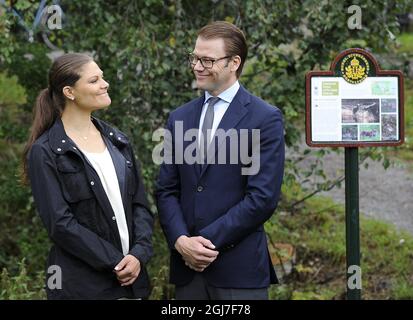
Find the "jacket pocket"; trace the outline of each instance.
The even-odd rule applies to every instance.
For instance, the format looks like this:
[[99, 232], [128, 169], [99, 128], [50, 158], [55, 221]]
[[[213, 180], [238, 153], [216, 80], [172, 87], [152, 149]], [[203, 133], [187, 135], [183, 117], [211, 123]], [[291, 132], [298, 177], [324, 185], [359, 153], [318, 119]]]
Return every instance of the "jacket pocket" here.
[[84, 167], [80, 163], [75, 163], [67, 159], [62, 159], [57, 162], [57, 169], [59, 173], [62, 184], [63, 194], [66, 200], [71, 203], [75, 203], [83, 200], [93, 198], [94, 196], [89, 184]]

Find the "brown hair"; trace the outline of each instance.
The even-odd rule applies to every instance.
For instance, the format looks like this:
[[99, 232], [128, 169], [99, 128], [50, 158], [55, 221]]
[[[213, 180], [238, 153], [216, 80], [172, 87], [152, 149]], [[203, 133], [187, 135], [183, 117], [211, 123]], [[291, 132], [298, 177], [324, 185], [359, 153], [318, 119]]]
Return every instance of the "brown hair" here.
[[238, 79], [240, 76], [248, 53], [248, 49], [245, 36], [243, 32], [239, 28], [232, 24], [225, 21], [216, 21], [207, 25], [200, 29], [198, 33], [198, 37], [205, 39], [212, 39], [223, 38], [225, 45], [226, 55], [231, 56], [239, 55], [241, 59], [241, 63], [236, 73]]
[[27, 166], [27, 155], [35, 140], [41, 136], [44, 132], [50, 128], [58, 117], [60, 117], [65, 107], [66, 99], [63, 93], [64, 86], [74, 86], [76, 82], [80, 79], [81, 68], [86, 64], [94, 60], [85, 54], [75, 53], [69, 53], [61, 56], [56, 59], [49, 70], [48, 83], [48, 87], [42, 90], [37, 97], [33, 110], [33, 123], [30, 131], [30, 135], [23, 152], [23, 166], [22, 179], [24, 183], [28, 183]]

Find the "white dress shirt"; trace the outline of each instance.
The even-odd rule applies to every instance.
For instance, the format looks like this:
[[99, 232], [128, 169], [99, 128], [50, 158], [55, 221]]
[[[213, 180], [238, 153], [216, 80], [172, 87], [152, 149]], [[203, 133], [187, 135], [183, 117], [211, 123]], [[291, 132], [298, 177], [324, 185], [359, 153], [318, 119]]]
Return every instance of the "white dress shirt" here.
[[[233, 85], [218, 95], [220, 99], [214, 106], [214, 117], [213, 124], [211, 129], [211, 133], [210, 142], [214, 136], [217, 128], [229, 106], [239, 89], [240, 85], [237, 80]], [[205, 94], [205, 98], [203, 107], [200, 119], [199, 126], [198, 141], [201, 141], [202, 126], [205, 116], [208, 104], [207, 102], [210, 97], [213, 97], [210, 93], [206, 91]]]

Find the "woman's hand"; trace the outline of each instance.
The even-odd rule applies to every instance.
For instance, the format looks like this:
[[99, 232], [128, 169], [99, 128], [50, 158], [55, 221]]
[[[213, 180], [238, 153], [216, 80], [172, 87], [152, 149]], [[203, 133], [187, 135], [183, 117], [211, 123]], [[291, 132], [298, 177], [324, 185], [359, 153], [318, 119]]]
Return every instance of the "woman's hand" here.
[[126, 255], [118, 264], [114, 269], [114, 271], [116, 274], [117, 278], [121, 284], [121, 286], [128, 286], [134, 283], [134, 282], [137, 278], [138, 277], [141, 270], [141, 266], [140, 262], [137, 258], [132, 255]]

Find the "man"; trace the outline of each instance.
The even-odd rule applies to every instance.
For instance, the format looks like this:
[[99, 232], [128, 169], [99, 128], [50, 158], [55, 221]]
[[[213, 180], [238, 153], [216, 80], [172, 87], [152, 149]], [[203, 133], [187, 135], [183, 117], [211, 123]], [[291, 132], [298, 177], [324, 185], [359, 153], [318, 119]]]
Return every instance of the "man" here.
[[[268, 251], [263, 224], [273, 214], [279, 198], [284, 166], [284, 148], [282, 112], [246, 91], [238, 82], [247, 54], [246, 40], [241, 30], [228, 22], [214, 22], [202, 28], [199, 32], [193, 52], [189, 57], [198, 88], [205, 91], [204, 95], [174, 110], [168, 119], [167, 128], [171, 134], [171, 140], [164, 145], [172, 154], [173, 163], [163, 163], [161, 167], [156, 192], [159, 217], [171, 251], [170, 280], [176, 286], [176, 299], [268, 299], [268, 286], [277, 281]], [[182, 127], [184, 133], [192, 129], [200, 129], [196, 142], [200, 156], [195, 164], [187, 159], [192, 154], [185, 152], [183, 161], [178, 161], [177, 150], [189, 148], [189, 141], [175, 138], [176, 131]], [[243, 160], [248, 152], [253, 153], [252, 162], [249, 168]], [[228, 133], [223, 141], [215, 138], [223, 132]], [[253, 137], [259, 131], [258, 140]]]

